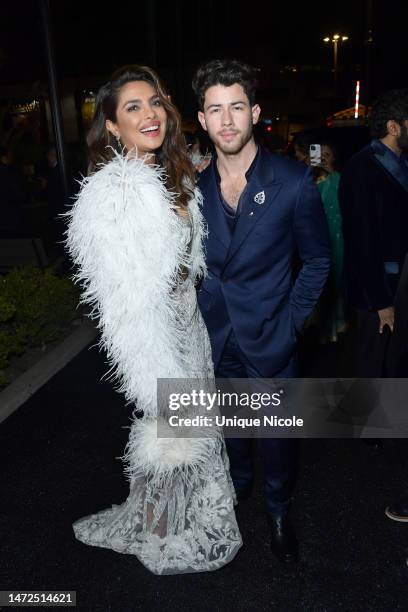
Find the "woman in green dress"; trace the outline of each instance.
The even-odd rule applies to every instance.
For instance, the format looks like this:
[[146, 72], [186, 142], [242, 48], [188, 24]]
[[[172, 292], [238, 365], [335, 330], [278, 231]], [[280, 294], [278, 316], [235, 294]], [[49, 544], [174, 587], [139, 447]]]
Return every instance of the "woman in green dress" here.
[[321, 142], [321, 170], [318, 175], [316, 181], [323, 203], [328, 223], [331, 243], [332, 262], [330, 275], [321, 299], [319, 310], [320, 340], [324, 342], [337, 342], [338, 334], [345, 331], [346, 325], [343, 303], [341, 296], [341, 282], [343, 263], [343, 246], [341, 214], [338, 199], [338, 190], [340, 178], [340, 174], [336, 169], [336, 155], [334, 146], [327, 142]]

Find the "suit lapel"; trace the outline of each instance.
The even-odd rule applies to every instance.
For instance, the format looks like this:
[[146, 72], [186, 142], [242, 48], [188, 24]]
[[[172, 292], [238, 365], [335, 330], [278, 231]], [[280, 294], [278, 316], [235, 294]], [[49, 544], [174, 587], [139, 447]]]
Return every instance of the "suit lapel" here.
[[226, 263], [234, 256], [255, 226], [259, 223], [265, 213], [270, 209], [281, 189], [282, 184], [274, 181], [271, 159], [267, 153], [261, 148], [259, 152], [259, 157], [253, 170], [250, 181], [245, 190], [241, 213], [237, 221], [227, 256]]
[[391, 152], [385, 151], [378, 145], [376, 141], [371, 142], [371, 146], [374, 151], [374, 157], [377, 163], [381, 165], [406, 192], [408, 192], [408, 172], [404, 172], [401, 166], [395, 157]]

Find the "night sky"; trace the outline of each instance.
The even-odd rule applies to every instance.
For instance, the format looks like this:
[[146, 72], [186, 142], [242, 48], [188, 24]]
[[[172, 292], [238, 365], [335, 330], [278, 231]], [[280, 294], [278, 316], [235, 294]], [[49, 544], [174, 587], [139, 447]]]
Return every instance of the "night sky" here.
[[[51, 0], [50, 5], [55, 44], [58, 75], [60, 79], [72, 78], [81, 79], [96, 77], [103, 81], [112, 70], [125, 63], [152, 63], [152, 44], [156, 54], [155, 66], [166, 81], [181, 107], [191, 105], [190, 81], [195, 68], [203, 60], [219, 56], [238, 57], [261, 68], [261, 79], [270, 80], [285, 65], [319, 66], [329, 74], [332, 63], [332, 48], [322, 42], [322, 38], [337, 31], [351, 38], [340, 48], [339, 61], [347, 78], [363, 78], [364, 71], [365, 0], [345, 0], [334, 3], [313, 1], [270, 3], [270, 8], [264, 8], [262, 3], [239, 3], [231, 0], [181, 1], [129, 2], [111, 3], [111, 8], [101, 3], [81, 1]], [[34, 81], [45, 81], [47, 76], [42, 39], [40, 12], [37, 1], [19, 3], [3, 2], [0, 29], [0, 68], [1, 82], [6, 85], [26, 83], [29, 89]], [[372, 87], [373, 95], [386, 88], [406, 86], [407, 64], [405, 21], [402, 0], [374, 0], [374, 42], [372, 56]], [[149, 19], [155, 19], [154, 37], [150, 36]]]

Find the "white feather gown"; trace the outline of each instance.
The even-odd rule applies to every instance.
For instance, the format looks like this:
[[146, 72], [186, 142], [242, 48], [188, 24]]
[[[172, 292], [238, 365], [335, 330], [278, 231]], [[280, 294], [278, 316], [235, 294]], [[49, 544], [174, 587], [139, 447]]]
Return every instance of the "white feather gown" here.
[[[233, 508], [234, 495], [223, 438], [219, 431], [202, 438], [157, 437], [158, 410], [157, 403], [157, 378], [201, 379], [213, 383], [213, 368], [209, 338], [196, 301], [195, 280], [206, 272], [202, 243], [204, 225], [200, 210], [200, 195], [197, 190], [189, 205], [189, 221], [176, 214], [174, 197], [165, 187], [163, 174], [158, 167], [146, 164], [143, 160], [116, 155], [114, 159], [84, 181], [77, 200], [68, 215], [67, 247], [77, 268], [76, 280], [83, 286], [83, 301], [92, 306], [92, 317], [97, 320], [101, 333], [101, 344], [106, 351], [118, 388], [143, 416], [133, 420], [125, 455], [126, 469], [130, 482], [130, 494], [123, 504], [78, 520], [74, 525], [75, 536], [84, 543], [134, 555], [155, 574], [167, 574], [215, 570], [229, 562], [236, 554], [242, 543]], [[162, 427], [169, 427], [162, 418]]]

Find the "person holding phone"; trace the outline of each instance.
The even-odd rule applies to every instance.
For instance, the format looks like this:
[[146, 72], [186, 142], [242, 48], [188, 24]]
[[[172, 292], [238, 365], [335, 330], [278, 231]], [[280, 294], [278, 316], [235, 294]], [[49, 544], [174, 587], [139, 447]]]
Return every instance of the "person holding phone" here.
[[321, 342], [337, 342], [339, 333], [345, 332], [347, 326], [345, 318], [343, 299], [341, 289], [343, 269], [343, 251], [342, 220], [338, 197], [338, 192], [340, 180], [340, 174], [337, 169], [337, 151], [335, 145], [328, 141], [321, 141], [319, 145], [321, 157], [320, 162], [316, 168], [317, 173], [316, 183], [321, 196], [329, 228], [331, 249], [331, 269], [326, 285], [319, 303], [319, 311], [318, 315], [319, 325], [319, 336]]

